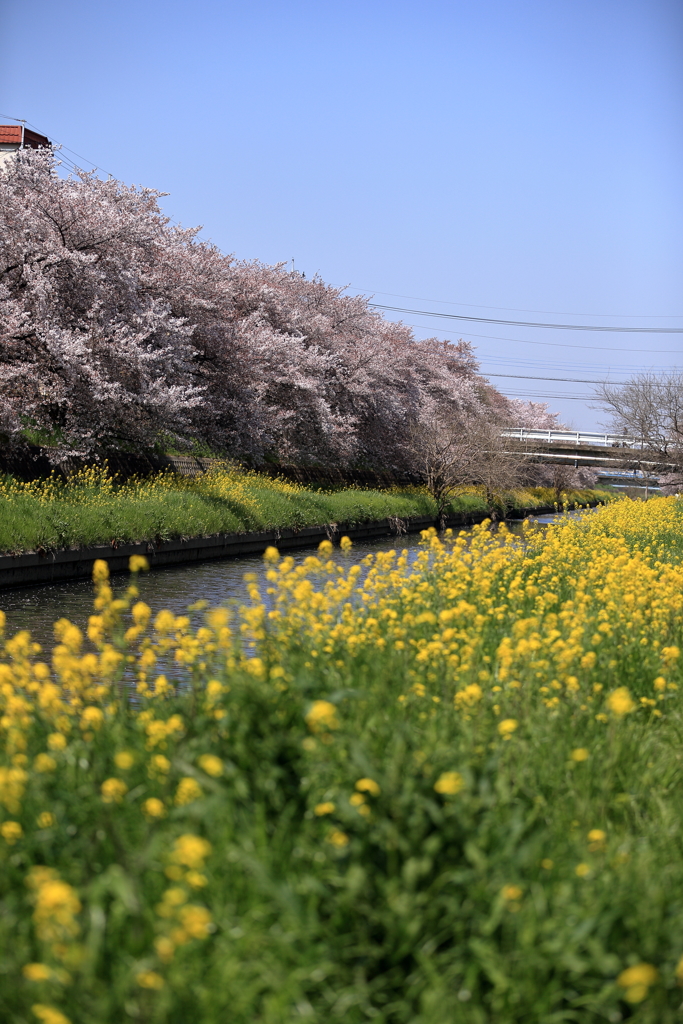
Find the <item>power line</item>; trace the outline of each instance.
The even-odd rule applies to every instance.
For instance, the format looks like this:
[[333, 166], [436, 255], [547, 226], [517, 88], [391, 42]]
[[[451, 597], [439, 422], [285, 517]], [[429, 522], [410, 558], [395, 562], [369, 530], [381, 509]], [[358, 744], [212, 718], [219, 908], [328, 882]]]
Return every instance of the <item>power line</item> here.
[[438, 313], [422, 310], [406, 309], [374, 303], [367, 304], [373, 308], [402, 313], [471, 322], [496, 324], [516, 327], [587, 331], [630, 333], [654, 333], [683, 334], [683, 327], [625, 327], [543, 323], [535, 322], [523, 322], [499, 319], [468, 316], [448, 313]]
[[[552, 343], [545, 341], [538, 341], [523, 339], [514, 339], [507, 337], [483, 335], [467, 331], [467, 337], [480, 338], [487, 340], [502, 340], [510, 343], [532, 345], [544, 347], [557, 347], [593, 351], [606, 351], [617, 352], [621, 354], [627, 353], [642, 354], [646, 353], [655, 354], [669, 354], [680, 355], [680, 350], [627, 349], [620, 347], [589, 345], [579, 345], [567, 343]], [[439, 333], [448, 333], [462, 337], [462, 332], [449, 330], [438, 326]], [[407, 323], [404, 325], [420, 330], [429, 331], [428, 327]]]
[[[622, 374], [626, 372], [631, 374], [652, 372], [652, 365], [647, 366], [631, 365], [625, 366], [623, 362], [618, 366], [575, 361], [571, 362], [560, 360], [528, 359], [510, 356], [502, 356], [496, 353], [477, 350], [477, 360], [483, 364], [490, 365], [503, 365], [510, 368], [550, 372], [585, 372], [600, 373], [603, 379], [616, 372]], [[662, 365], [657, 367], [657, 373], [670, 372], [680, 372], [680, 367], [676, 365]]]
[[481, 304], [462, 303], [446, 300], [418, 297], [393, 293], [388, 293], [371, 289], [360, 289], [356, 286], [349, 286], [373, 294], [388, 295], [392, 297], [400, 297], [422, 302], [432, 302], [443, 304], [482, 309], [492, 309], [502, 311], [508, 311], [538, 313], [544, 315], [567, 316], [584, 316], [625, 319], [630, 318], [681, 318], [683, 314], [610, 314], [588, 313], [573, 313], [541, 310], [511, 307], [505, 307], [489, 306]]
[[607, 382], [599, 380], [590, 380], [570, 378], [565, 378], [543, 377], [531, 375], [496, 373], [490, 373], [482, 371], [484, 376], [491, 377], [489, 376], [529, 380], [527, 379], [546, 381], [586, 383], [589, 384], [602, 384], [607, 383], [619, 386], [635, 386], [630, 381], [622, 382]]
[[563, 401], [572, 400], [586, 402], [586, 396], [580, 396], [561, 394], [550, 394], [527, 391], [510, 391], [505, 397], [532, 399], [538, 399], [550, 401]]

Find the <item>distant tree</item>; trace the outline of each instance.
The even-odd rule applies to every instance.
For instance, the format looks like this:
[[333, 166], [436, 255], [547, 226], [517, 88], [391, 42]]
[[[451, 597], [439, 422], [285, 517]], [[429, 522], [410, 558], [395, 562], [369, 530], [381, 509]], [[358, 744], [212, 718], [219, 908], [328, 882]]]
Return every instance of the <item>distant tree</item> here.
[[618, 433], [632, 438], [643, 445], [648, 451], [665, 459], [674, 454], [678, 457], [683, 450], [683, 372], [677, 372], [658, 375], [650, 373], [636, 374], [623, 384], [617, 385], [607, 382], [600, 384], [596, 389], [596, 395], [610, 415], [612, 428]]
[[523, 482], [525, 469], [529, 460], [524, 445], [517, 441], [503, 435], [504, 428], [510, 425], [508, 419], [485, 413], [478, 416], [470, 425], [471, 440], [477, 452], [473, 475], [473, 481], [482, 487], [489, 512], [494, 520], [501, 514], [505, 517], [510, 504], [510, 493]]
[[662, 464], [662, 483], [670, 492], [678, 492], [683, 485], [683, 371], [665, 374], [644, 373], [635, 375], [621, 386], [606, 382], [596, 387], [596, 395], [610, 416], [611, 426], [616, 433], [632, 438], [643, 454], [643, 461], [652, 472], [652, 462]]
[[471, 429], [472, 423], [480, 412], [479, 402], [473, 388], [467, 402], [462, 402], [457, 406], [440, 404], [433, 400], [424, 403], [408, 431], [406, 439], [408, 465], [423, 478], [426, 487], [436, 503], [437, 516], [443, 529], [447, 515], [447, 508], [458, 489], [472, 481], [477, 451], [476, 439]]

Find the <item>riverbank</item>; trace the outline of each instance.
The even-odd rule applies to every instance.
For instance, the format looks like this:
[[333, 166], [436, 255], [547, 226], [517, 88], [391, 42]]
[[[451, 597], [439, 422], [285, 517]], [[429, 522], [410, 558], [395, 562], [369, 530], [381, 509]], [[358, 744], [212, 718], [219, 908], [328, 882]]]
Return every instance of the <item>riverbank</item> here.
[[[224, 465], [190, 478], [170, 471], [119, 481], [101, 468], [88, 467], [66, 479], [55, 477], [27, 482], [6, 476], [0, 483], [0, 552], [8, 554], [62, 550], [104, 544], [116, 546], [146, 541], [158, 544], [182, 539], [273, 530], [299, 530], [338, 522], [352, 526], [390, 518], [437, 517], [437, 506], [426, 490], [417, 486], [382, 490], [356, 487], [317, 488]], [[487, 502], [475, 487], [463, 488], [455, 495], [447, 511], [451, 515], [488, 512]], [[551, 489], [518, 490], [505, 497], [511, 512], [554, 503]], [[606, 492], [567, 492], [566, 502], [584, 504], [594, 498], [607, 499]]]
[[[191, 479], [171, 473], [119, 483], [103, 471], [90, 468], [65, 481], [55, 478], [27, 483], [5, 477], [0, 492], [0, 588], [89, 577], [95, 559], [106, 559], [112, 572], [126, 570], [130, 555], [144, 555], [154, 568], [207, 559], [262, 553], [270, 545], [291, 549], [317, 545], [322, 539], [346, 536], [359, 540], [421, 530], [436, 524], [436, 503], [422, 488], [382, 491], [349, 488], [333, 491], [310, 490], [293, 483], [235, 470], [228, 466]], [[452, 500], [444, 525], [454, 528], [470, 526], [490, 516], [483, 497], [473, 488], [464, 489]], [[510, 495], [508, 514], [518, 517], [554, 511], [551, 492], [546, 489], [531, 489]], [[567, 494], [567, 503], [587, 505], [609, 500], [607, 492], [583, 491]]]
[[[404, 518], [385, 518], [357, 525], [348, 523], [306, 527], [300, 530], [276, 529], [235, 534], [218, 534], [207, 537], [193, 537], [156, 543], [149, 541], [118, 545], [97, 545], [81, 548], [15, 555], [0, 555], [0, 589], [77, 579], [90, 578], [95, 560], [106, 560], [110, 573], [127, 572], [131, 556], [145, 556], [150, 568], [163, 568], [218, 558], [260, 555], [271, 545], [282, 551], [316, 547], [324, 540], [338, 541], [345, 535], [353, 541], [365, 541], [395, 535], [399, 547], [401, 534], [416, 533], [435, 526], [434, 515]], [[472, 512], [449, 516], [443, 524], [448, 528], [465, 528], [482, 522], [489, 514]], [[549, 514], [557, 510], [549, 505], [528, 510], [525, 515]]]

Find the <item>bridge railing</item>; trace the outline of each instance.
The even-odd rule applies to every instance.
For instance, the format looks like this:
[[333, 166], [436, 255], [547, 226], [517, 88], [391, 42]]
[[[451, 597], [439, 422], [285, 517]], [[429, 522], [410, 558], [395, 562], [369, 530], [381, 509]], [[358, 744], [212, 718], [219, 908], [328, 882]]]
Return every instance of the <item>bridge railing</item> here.
[[505, 429], [501, 435], [520, 440], [532, 440], [579, 445], [583, 444], [588, 445], [611, 447], [623, 446], [631, 448], [641, 447], [639, 442], [627, 436], [568, 430], [560, 431], [524, 428], [523, 427]]

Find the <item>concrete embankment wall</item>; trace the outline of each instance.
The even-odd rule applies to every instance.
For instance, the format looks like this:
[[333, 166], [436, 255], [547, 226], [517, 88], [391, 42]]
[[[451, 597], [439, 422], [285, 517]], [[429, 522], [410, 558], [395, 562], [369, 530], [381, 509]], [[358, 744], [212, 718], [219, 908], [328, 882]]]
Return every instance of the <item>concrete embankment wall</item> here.
[[[115, 545], [99, 545], [85, 548], [43, 552], [31, 552], [19, 555], [0, 555], [0, 589], [5, 589], [91, 577], [94, 560], [105, 559], [111, 572], [127, 571], [130, 555], [144, 555], [154, 569], [219, 558], [261, 555], [269, 545], [275, 546], [281, 551], [317, 546], [322, 540], [329, 539], [336, 543], [345, 535], [356, 541], [366, 541], [394, 535], [399, 547], [401, 533], [414, 533], [437, 525], [432, 517], [417, 517], [403, 520], [391, 518], [356, 525], [338, 524], [316, 527], [306, 527], [299, 530], [285, 529], [239, 534], [221, 534], [155, 543], [149, 542]], [[464, 528], [480, 522], [489, 517], [484, 513], [462, 513], [449, 517], [445, 525], [452, 528]], [[518, 511], [517, 517], [548, 514], [556, 511], [553, 506]]]

